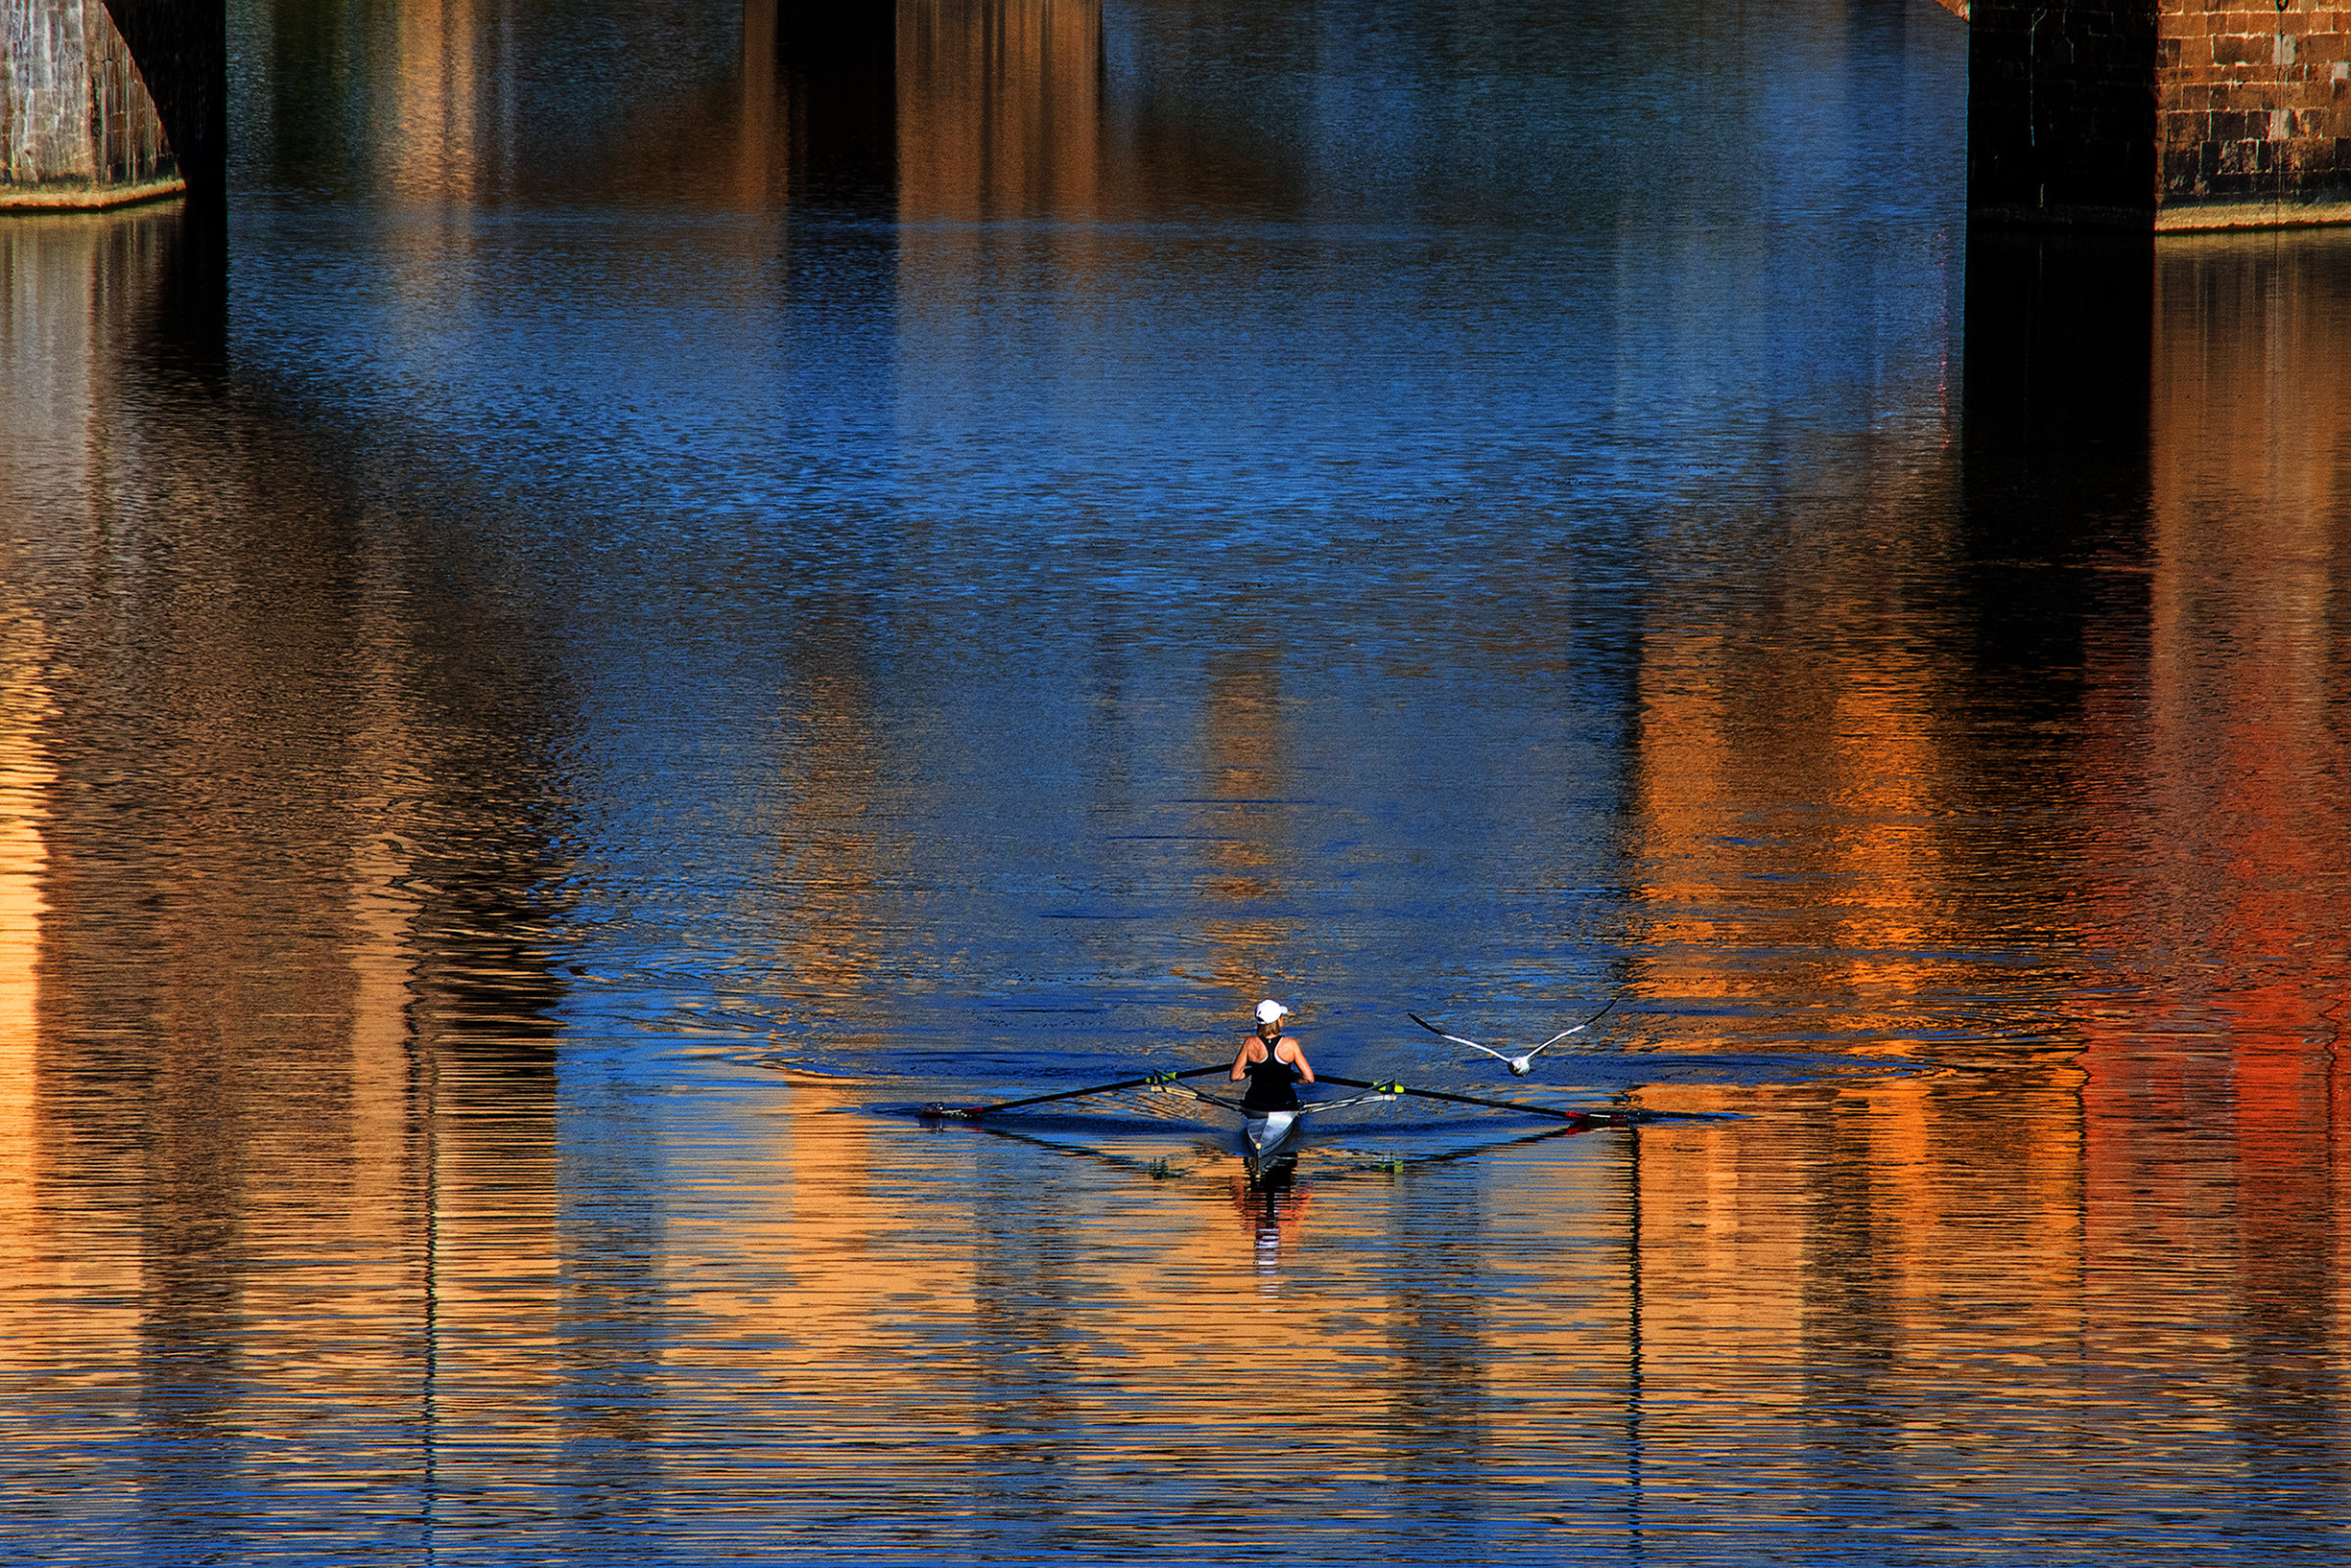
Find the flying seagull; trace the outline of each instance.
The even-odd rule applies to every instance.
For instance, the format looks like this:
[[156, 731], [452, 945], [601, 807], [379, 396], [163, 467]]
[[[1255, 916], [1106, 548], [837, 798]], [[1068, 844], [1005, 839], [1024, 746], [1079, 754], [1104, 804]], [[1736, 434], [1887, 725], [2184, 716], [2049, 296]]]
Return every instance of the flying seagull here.
[[1408, 1016], [1424, 1028], [1450, 1041], [1466, 1046], [1503, 1061], [1514, 1076], [1525, 1077], [1530, 1073], [1533, 1057], [1558, 1041], [1586, 1029], [1614, 1008], [1617, 998], [1612, 998], [1603, 1008], [1581, 1022], [1555, 1035], [1521, 1055], [1513, 1057], [1475, 1040], [1450, 1033], [1413, 1013], [1408, 1012]]

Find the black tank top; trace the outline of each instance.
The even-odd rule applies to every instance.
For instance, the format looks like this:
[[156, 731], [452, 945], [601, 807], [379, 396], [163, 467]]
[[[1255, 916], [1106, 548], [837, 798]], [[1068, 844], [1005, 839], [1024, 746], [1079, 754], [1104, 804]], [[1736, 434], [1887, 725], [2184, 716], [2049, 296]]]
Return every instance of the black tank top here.
[[1264, 1059], [1244, 1066], [1250, 1082], [1242, 1101], [1245, 1110], [1294, 1110], [1299, 1104], [1294, 1087], [1300, 1076], [1293, 1064], [1279, 1060], [1273, 1054], [1278, 1038], [1265, 1043], [1269, 1054]]

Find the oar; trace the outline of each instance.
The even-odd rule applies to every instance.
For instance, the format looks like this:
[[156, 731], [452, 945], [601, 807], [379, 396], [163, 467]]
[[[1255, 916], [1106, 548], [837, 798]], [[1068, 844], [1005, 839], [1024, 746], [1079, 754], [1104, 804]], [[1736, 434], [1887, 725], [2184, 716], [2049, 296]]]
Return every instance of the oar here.
[[1407, 1095], [1553, 1118], [1589, 1126], [1628, 1125], [1634, 1118], [1627, 1112], [1572, 1111], [1408, 1086], [1398, 1082], [1369, 1082], [1318, 1074], [1317, 1081], [1389, 1094]]
[[923, 1107], [922, 1114], [940, 1117], [974, 1118], [986, 1114], [1059, 1101], [1150, 1085], [1156, 1085], [1229, 1071], [1227, 1066], [1212, 1066], [1175, 1072], [1160, 1072], [1123, 1081], [987, 1105], [957, 1107], [935, 1102]]

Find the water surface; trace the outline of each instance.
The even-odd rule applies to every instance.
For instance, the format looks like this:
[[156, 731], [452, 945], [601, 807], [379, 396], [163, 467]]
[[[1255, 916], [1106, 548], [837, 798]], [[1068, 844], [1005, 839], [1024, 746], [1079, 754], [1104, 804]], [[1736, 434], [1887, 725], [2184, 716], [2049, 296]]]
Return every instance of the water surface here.
[[[233, 195], [218, 228], [173, 209], [0, 226], [0, 1176], [9, 1541], [80, 1560], [2241, 1562], [2342, 1556], [2346, 705], [2351, 245], [2328, 233], [2102, 244], [1966, 231], [1963, 25], [1924, 3], [1650, 10], [914, 0], [827, 29], [723, 8], [251, 2], [232, 8]], [[1630, 1131], [1421, 1102], [1335, 1112], [1285, 1169], [1253, 1172], [1221, 1108], [1142, 1090], [970, 1125], [894, 1115], [1226, 1059], [1259, 996], [1281, 996], [1324, 1072], [1657, 1117]], [[1407, 1018], [1522, 1047], [1618, 1000], [1523, 1083]]]

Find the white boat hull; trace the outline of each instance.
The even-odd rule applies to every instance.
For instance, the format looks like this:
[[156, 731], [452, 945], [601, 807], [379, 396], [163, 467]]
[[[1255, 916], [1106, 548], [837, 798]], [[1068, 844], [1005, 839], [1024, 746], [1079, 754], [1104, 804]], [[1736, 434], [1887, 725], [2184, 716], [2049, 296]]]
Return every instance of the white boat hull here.
[[1262, 1154], [1288, 1141], [1295, 1125], [1297, 1113], [1294, 1111], [1270, 1111], [1260, 1115], [1249, 1115], [1246, 1121], [1245, 1132], [1253, 1151]]

